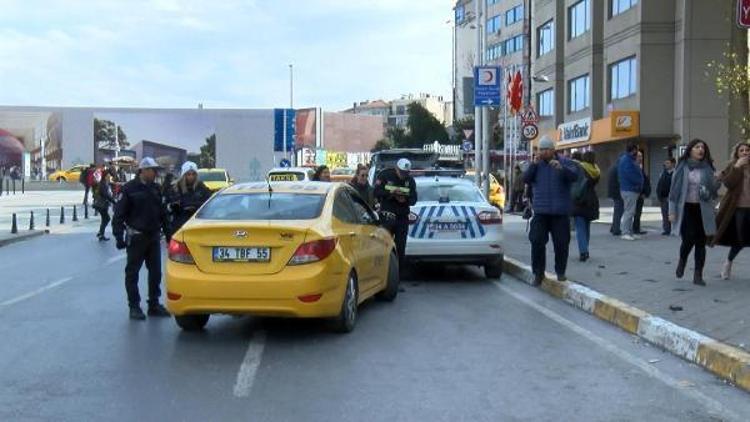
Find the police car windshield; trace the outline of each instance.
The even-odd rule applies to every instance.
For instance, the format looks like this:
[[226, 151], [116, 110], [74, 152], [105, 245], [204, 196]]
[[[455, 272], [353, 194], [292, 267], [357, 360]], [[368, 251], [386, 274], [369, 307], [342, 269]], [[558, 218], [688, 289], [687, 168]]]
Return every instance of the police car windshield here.
[[465, 185], [445, 184], [432, 184], [428, 185], [417, 185], [418, 200], [421, 202], [440, 202], [444, 203], [451, 202], [482, 202], [483, 198], [479, 191], [472, 186]]
[[227, 178], [225, 172], [221, 171], [211, 171], [207, 172], [199, 172], [199, 179], [204, 182], [215, 182], [219, 181], [224, 182]]
[[253, 193], [251, 194], [224, 194], [216, 196], [205, 205], [197, 214], [196, 219], [227, 220], [307, 220], [317, 218], [321, 213], [326, 196], [319, 194], [275, 193], [271, 195], [267, 193]]

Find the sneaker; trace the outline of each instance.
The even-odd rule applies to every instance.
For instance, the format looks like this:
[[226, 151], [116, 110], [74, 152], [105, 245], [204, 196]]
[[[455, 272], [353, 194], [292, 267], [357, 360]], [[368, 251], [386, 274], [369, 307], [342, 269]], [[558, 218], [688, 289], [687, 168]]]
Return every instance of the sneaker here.
[[721, 272], [721, 278], [724, 280], [728, 280], [731, 278], [732, 266], [732, 261], [726, 260], [723, 265]]
[[621, 237], [622, 240], [633, 241], [637, 239], [634, 236], [627, 234], [623, 235]]
[[557, 279], [559, 282], [563, 282], [567, 281], [567, 277], [563, 274], [557, 274]]
[[146, 316], [143, 312], [140, 307], [131, 307], [129, 313], [129, 318], [132, 320], [145, 320]]
[[160, 304], [155, 304], [157, 305], [150, 305], [148, 309], [148, 314], [149, 316], [158, 317], [170, 317], [171, 315], [168, 311], [164, 306]]

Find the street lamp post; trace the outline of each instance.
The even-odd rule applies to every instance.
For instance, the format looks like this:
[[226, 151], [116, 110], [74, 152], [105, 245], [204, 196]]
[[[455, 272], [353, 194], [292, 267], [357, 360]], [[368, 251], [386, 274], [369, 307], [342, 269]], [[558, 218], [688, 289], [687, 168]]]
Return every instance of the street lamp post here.
[[[482, 169], [481, 154], [483, 143], [483, 117], [482, 108], [475, 105], [475, 129], [474, 127], [475, 144], [474, 148], [475, 152], [475, 167], [476, 181], [478, 186], [482, 187]], [[480, 66], [483, 64], [482, 43], [482, 0], [475, 0], [475, 15], [477, 31], [476, 32], [476, 48], [474, 62], [475, 66]]]

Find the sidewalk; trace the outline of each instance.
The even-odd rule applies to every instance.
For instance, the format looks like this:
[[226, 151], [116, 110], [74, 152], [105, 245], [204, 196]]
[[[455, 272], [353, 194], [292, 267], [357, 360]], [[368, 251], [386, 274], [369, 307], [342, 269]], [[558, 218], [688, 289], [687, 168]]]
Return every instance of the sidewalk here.
[[[643, 240], [632, 242], [623, 241], [609, 234], [607, 224], [593, 224], [590, 245], [591, 259], [585, 263], [578, 262], [578, 249], [574, 233], [571, 239], [567, 276], [571, 280], [654, 315], [722, 342], [750, 351], [750, 316], [747, 311], [750, 301], [750, 251], [743, 251], [735, 262], [733, 280], [724, 281], [719, 278], [720, 266], [728, 252], [728, 248], [718, 247], [708, 250], [706, 268], [704, 272], [707, 287], [692, 285], [692, 254], [684, 278], [678, 281], [674, 275], [679, 245], [679, 238], [661, 236], [661, 219], [643, 218], [643, 228], [649, 232]], [[526, 231], [526, 222], [517, 216], [506, 214], [504, 228], [505, 255], [530, 265], [530, 246]], [[553, 271], [553, 250], [551, 240], [548, 245], [547, 271]], [[672, 311], [669, 307], [682, 307], [681, 311]]]

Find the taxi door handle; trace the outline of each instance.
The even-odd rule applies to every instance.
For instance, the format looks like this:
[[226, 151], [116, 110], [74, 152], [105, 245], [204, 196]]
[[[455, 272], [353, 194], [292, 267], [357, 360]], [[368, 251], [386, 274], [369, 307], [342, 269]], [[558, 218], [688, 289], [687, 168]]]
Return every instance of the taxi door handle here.
[[376, 234], [374, 233], [370, 233], [369, 236], [371, 238], [376, 238]]
[[352, 237], [356, 236], [356, 232], [350, 232], [349, 231], [348, 236]]

